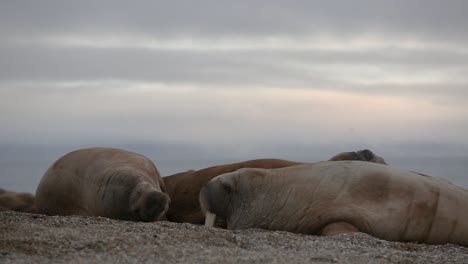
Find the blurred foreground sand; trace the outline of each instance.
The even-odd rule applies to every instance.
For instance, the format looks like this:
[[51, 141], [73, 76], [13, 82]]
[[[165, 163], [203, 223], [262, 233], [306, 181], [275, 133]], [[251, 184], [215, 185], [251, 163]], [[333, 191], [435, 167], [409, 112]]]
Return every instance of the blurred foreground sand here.
[[331, 237], [324, 237], [294, 234], [286, 232], [277, 232], [255, 229], [236, 231], [206, 228], [202, 226], [164, 222], [149, 223], [126, 222], [97, 217], [74, 216], [70, 217], [49, 216], [10, 212], [0, 212], [0, 263], [425, 263], [468, 263], [468, 248], [455, 245], [431, 245], [391, 242], [380, 240], [364, 234], [342, 235]]

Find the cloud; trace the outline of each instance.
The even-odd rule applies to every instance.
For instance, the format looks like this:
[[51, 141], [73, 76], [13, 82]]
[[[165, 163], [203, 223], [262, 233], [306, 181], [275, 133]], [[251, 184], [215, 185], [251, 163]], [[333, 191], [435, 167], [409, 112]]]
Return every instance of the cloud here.
[[[210, 145], [228, 142], [232, 144], [244, 143], [267, 144], [271, 142], [287, 142], [294, 144], [313, 142], [317, 143], [338, 142], [397, 142], [403, 140], [426, 141], [465, 142], [468, 126], [465, 121], [466, 113], [465, 105], [440, 105], [423, 99], [377, 95], [357, 95], [353, 93], [299, 89], [285, 89], [257, 88], [246, 91], [237, 89], [213, 89], [194, 86], [181, 87], [147, 83], [98, 82], [89, 84], [83, 83], [60, 85], [36, 84], [36, 89], [20, 89], [13, 87], [0, 89], [1, 113], [0, 122], [5, 129], [0, 132], [3, 143], [24, 141], [61, 142], [126, 142], [139, 141], [205, 143]], [[120, 89], [110, 89], [105, 87], [120, 87]]]
[[468, 47], [462, 43], [454, 43], [437, 40], [429, 41], [398, 34], [384, 35], [380, 33], [356, 33], [352, 35], [342, 36], [328, 32], [309, 36], [289, 36], [275, 35], [240, 37], [241, 36], [219, 37], [182, 35], [175, 37], [158, 38], [149, 34], [47, 34], [36, 36], [14, 35], [4, 39], [15, 44], [34, 43], [51, 46], [68, 47], [111, 48], [159, 50], [160, 51], [198, 51], [202, 52], [233, 51], [311, 51], [357, 52], [381, 50], [397, 50], [416, 51], [420, 50], [437, 52], [451, 50], [464, 54], [468, 54]]
[[77, 2], [47, 1], [4, 2], [0, 4], [0, 28], [3, 33], [0, 37], [0, 79], [4, 82], [98, 82], [105, 80], [160, 83], [174, 87], [189, 85], [221, 88], [232, 87], [249, 89], [253, 87], [290, 88], [406, 96], [430, 97], [444, 103], [464, 103], [466, 98], [468, 46], [464, 25], [468, 24], [466, 1], [451, 1], [442, 4], [438, 1], [376, 1], [367, 0], [348, 3], [340, 1], [295, 1], [286, 3], [281, 1], [234, 2], [226, 1], [175, 2], [141, 1], [129, 3], [124, 1], [81, 1]]
[[366, 1], [349, 2], [279, 1], [234, 2], [230, 1], [182, 1], [172, 2], [146, 1], [131, 2], [117, 1], [33, 1], [25, 2], [9, 1], [0, 3], [0, 103], [3, 142], [36, 141], [57, 142], [150, 141], [223, 143], [255, 142], [256, 146], [280, 142], [299, 144], [310, 141], [331, 142], [386, 142], [409, 141], [466, 142], [468, 86], [468, 46], [465, 27], [468, 23], [466, 1]]
[[332, 32], [344, 34], [359, 32], [382, 32], [389, 33], [402, 32], [423, 37], [437, 35], [444, 39], [466, 39], [465, 26], [468, 22], [465, 12], [468, 7], [467, 1], [457, 0], [442, 3], [436, 0], [386, 1], [363, 0], [350, 2], [336, 1], [282, 1], [217, 1], [213, 0], [192, 2], [188, 1], [169, 2], [165, 1], [138, 1], [134, 2], [120, 1], [74, 1], [40, 1], [8, 1], [1, 4], [0, 19], [2, 32], [20, 32], [41, 34], [45, 32], [100, 32], [148, 32], [152, 34], [165, 36], [183, 34], [206, 35], [246, 35], [250, 36], [267, 35], [308, 35], [323, 32]]
[[468, 80], [466, 75], [468, 54], [466, 46], [447, 45], [439, 43], [421, 43], [417, 41], [403, 41], [390, 36], [386, 38], [379, 37], [359, 36], [349, 39], [350, 44], [344, 45], [344, 41], [337, 38], [312, 39], [304, 38], [253, 38], [187, 39], [181, 38], [158, 40], [144, 37], [118, 36], [111, 37], [83, 36], [64, 36], [18, 39], [0, 44], [0, 79], [11, 82], [32, 81], [70, 82], [110, 80], [115, 79], [139, 82], [143, 81], [167, 84], [189, 84], [220, 88], [227, 87], [247, 88], [252, 87], [292, 88], [348, 91], [402, 95], [438, 96], [442, 94], [444, 98], [460, 100], [460, 94], [466, 94], [466, 87]]

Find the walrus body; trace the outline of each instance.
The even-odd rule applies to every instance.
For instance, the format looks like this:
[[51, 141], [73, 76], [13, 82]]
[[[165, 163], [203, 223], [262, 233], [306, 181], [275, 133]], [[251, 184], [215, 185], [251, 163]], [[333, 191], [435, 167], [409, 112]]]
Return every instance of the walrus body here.
[[258, 159], [243, 162], [216, 166], [211, 167], [196, 171], [189, 171], [176, 174], [169, 176], [163, 177], [166, 190], [171, 199], [171, 204], [167, 214], [168, 220], [176, 222], [185, 222], [195, 224], [204, 224], [205, 218], [201, 210], [198, 199], [201, 188], [210, 180], [215, 177], [224, 173], [232, 172], [242, 168], [279, 168], [297, 165], [302, 163], [277, 159]]
[[155, 165], [147, 158], [141, 155], [123, 150], [108, 148], [90, 148], [75, 151], [65, 155], [56, 161], [45, 173], [36, 191], [36, 197], [38, 212], [49, 215], [82, 215], [101, 216], [115, 219], [137, 221], [154, 221], [163, 219], [170, 203], [169, 197], [164, 193], [164, 184]]
[[468, 191], [443, 180], [374, 163], [358, 161], [335, 161], [301, 165], [278, 169], [244, 169], [231, 173], [221, 175], [211, 180], [200, 192], [200, 204], [207, 216], [206, 224], [211, 227], [216, 217], [224, 218], [229, 229], [261, 228], [271, 230], [280, 230], [306, 234], [327, 235], [349, 232], [364, 232], [379, 238], [395, 241], [414, 241], [432, 244], [452, 243], [468, 246]]
[[[171, 204], [167, 214], [168, 220], [175, 222], [185, 222], [195, 224], [204, 224], [205, 218], [200, 207], [198, 198], [201, 189], [208, 181], [217, 176], [226, 173], [235, 171], [242, 168], [259, 168], [268, 169], [288, 167], [303, 164], [303, 163], [278, 159], [257, 159], [237, 163], [215, 166], [196, 171], [190, 171], [179, 173], [169, 176], [163, 177], [167, 192], [171, 199]], [[335, 161], [342, 160], [360, 160], [372, 162], [379, 162], [384, 160], [369, 150], [366, 149], [355, 152], [344, 152], [336, 155], [331, 159]]]
[[6, 191], [0, 189], [0, 211], [13, 211], [29, 213], [37, 213], [37, 210], [35, 202], [35, 198], [33, 194], [27, 193], [21, 193]]

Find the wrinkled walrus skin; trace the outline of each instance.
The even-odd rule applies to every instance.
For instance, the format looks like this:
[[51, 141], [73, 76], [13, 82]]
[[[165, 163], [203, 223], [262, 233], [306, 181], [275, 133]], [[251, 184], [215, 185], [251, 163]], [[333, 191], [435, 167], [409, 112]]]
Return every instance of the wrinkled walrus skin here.
[[36, 200], [39, 213], [50, 215], [78, 215], [101, 216], [120, 220], [141, 221], [155, 221], [165, 219], [165, 214], [169, 206], [170, 200], [168, 195], [164, 193], [164, 184], [160, 175], [153, 162], [144, 156], [123, 150], [110, 148], [90, 148], [75, 151], [67, 154], [56, 161], [45, 173], [36, 191]]
[[358, 161], [333, 161], [276, 169], [243, 169], [215, 177], [203, 187], [200, 193], [200, 203], [207, 217], [207, 226], [213, 226], [214, 218], [224, 218], [228, 229], [262, 228], [269, 230], [280, 230], [306, 234], [323, 235], [351, 232], [363, 232], [385, 240], [396, 241], [412, 241], [433, 244], [451, 243], [468, 246], [468, 191], [443, 180], [416, 173], [404, 171], [388, 166], [374, 163]]
[[224, 173], [235, 171], [242, 168], [278, 168], [297, 165], [303, 163], [277, 159], [260, 159], [256, 160], [251, 160], [243, 162], [216, 166], [211, 167], [196, 171], [189, 171], [176, 174], [169, 176], [163, 177], [167, 192], [171, 199], [171, 204], [167, 214], [168, 221], [179, 222], [183, 222], [195, 224], [204, 224], [205, 218], [201, 210], [198, 199], [201, 188], [210, 180], [215, 177]]

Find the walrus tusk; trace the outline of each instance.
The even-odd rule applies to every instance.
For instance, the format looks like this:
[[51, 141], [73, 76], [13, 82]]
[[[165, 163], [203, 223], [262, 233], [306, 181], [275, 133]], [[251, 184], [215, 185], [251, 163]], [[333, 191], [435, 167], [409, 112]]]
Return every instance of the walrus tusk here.
[[205, 226], [208, 227], [214, 227], [215, 222], [216, 218], [216, 214], [209, 212], [207, 212], [206, 215], [205, 222]]

